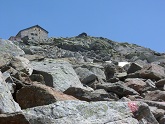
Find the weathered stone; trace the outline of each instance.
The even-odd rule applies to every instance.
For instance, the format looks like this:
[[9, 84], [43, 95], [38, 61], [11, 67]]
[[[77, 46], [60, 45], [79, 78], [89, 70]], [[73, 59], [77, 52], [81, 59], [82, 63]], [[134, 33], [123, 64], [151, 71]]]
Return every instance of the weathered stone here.
[[32, 74], [30, 77], [31, 80], [34, 81], [40, 82], [41, 84], [45, 84], [44, 77], [40, 74]]
[[165, 114], [164, 116], [160, 118], [159, 123], [160, 124], [165, 124]]
[[95, 80], [96, 79], [96, 75], [92, 72], [90, 71], [86, 68], [83, 68], [79, 67], [75, 69], [75, 71], [79, 77], [80, 81], [84, 84], [87, 84]]
[[156, 91], [151, 91], [147, 93], [146, 92], [145, 99], [145, 100], [158, 101], [165, 101], [165, 91], [155, 90]]
[[131, 63], [131, 64], [127, 72], [128, 74], [131, 73], [135, 73], [137, 71], [142, 69], [142, 66], [138, 65], [140, 64], [135, 63]]
[[143, 69], [139, 72], [141, 73], [139, 73], [142, 78], [144, 78], [148, 79], [149, 77], [149, 79], [160, 80], [161, 78], [165, 78], [165, 74], [164, 70], [165, 72], [164, 68], [158, 65], [154, 64], [150, 64], [148, 65], [143, 67]]
[[157, 107], [158, 109], [162, 109], [165, 110], [165, 102], [152, 101], [148, 100], [138, 99], [138, 101], [141, 101], [146, 103], [150, 106]]
[[16, 94], [16, 99], [19, 104], [20, 105], [22, 109], [24, 109], [37, 106], [45, 105], [53, 103], [57, 101], [66, 100], [77, 100], [77, 99], [71, 96], [66, 95], [50, 87], [40, 84], [32, 84], [34, 85], [24, 87], [19, 90]]
[[63, 92], [66, 94], [71, 95], [81, 100], [88, 101], [88, 102], [91, 101], [108, 101], [117, 100], [118, 98], [108, 93], [103, 89], [99, 89], [94, 91], [89, 91], [79, 88], [71, 87], [69, 88], [65, 91]]
[[109, 92], [113, 92], [120, 96], [121, 97], [129, 95], [139, 95], [139, 93], [133, 89], [126, 86], [125, 86], [123, 82], [117, 82], [115, 83], [110, 83], [100, 84], [96, 85], [97, 89], [104, 89]]
[[156, 87], [155, 82], [151, 81], [153, 80], [147, 79], [145, 82], [147, 86], [143, 89], [143, 92], [150, 91], [152, 91], [156, 89]]
[[[95, 124], [109, 123], [124, 124], [139, 124], [138, 119], [139, 121], [144, 120], [148, 123], [153, 124], [158, 124], [158, 123], [150, 111], [147, 105], [143, 103], [139, 102], [109, 102], [105, 101], [95, 102], [90, 102], [90, 103], [82, 101], [58, 101], [58, 102], [48, 105], [35, 107], [33, 108], [27, 109], [23, 111], [26, 118], [33, 124], [33, 121], [35, 121], [35, 124], [39, 121], [40, 122], [41, 120], [43, 124], [48, 124], [50, 123], [45, 121], [49, 119], [54, 123], [58, 123], [62, 124], [64, 123], [71, 124], [75, 123], [88, 124], [96, 123]], [[133, 115], [134, 113], [135, 117], [134, 119]]]
[[11, 62], [11, 66], [17, 70], [17, 71], [21, 71], [29, 75], [31, 75], [33, 71], [33, 69], [31, 65], [30, 66], [30, 61], [28, 59], [18, 56], [17, 56], [13, 58]]
[[23, 55], [25, 54], [23, 50], [22, 50], [17, 46], [10, 41], [8, 40], [0, 39], [0, 54], [1, 54], [5, 53], [6, 55], [6, 53], [12, 55], [16, 56]]
[[11, 94], [7, 84], [4, 80], [1, 71], [0, 73], [0, 114], [5, 113], [11, 113], [21, 111], [21, 108], [19, 106], [14, 100]]
[[33, 62], [31, 63], [35, 71], [34, 70], [34, 74], [41, 74], [44, 78], [46, 86], [47, 85], [53, 87], [58, 90], [63, 92], [64, 91], [70, 87], [74, 86], [75, 87], [83, 87], [83, 86], [80, 81], [74, 70], [71, 65], [67, 62], [62, 60], [46, 59], [45, 61], [37, 62]]
[[159, 80], [155, 83], [156, 87], [163, 89], [163, 88], [165, 84], [165, 79], [161, 79]]
[[117, 72], [116, 77], [120, 79], [120, 78], [124, 78], [128, 75], [127, 74], [126, 72], [121, 72], [123, 73], [118, 73]]
[[143, 89], [145, 88], [147, 84], [143, 81], [141, 79], [135, 78], [127, 78], [125, 81], [125, 85], [131, 88], [140, 93], [142, 93]]
[[108, 80], [114, 77], [116, 71], [115, 66], [116, 65], [111, 64], [107, 64], [107, 66], [106, 64], [104, 68], [105, 70], [106, 79]]
[[93, 67], [89, 70], [91, 71], [99, 78], [105, 80], [106, 80], [106, 78], [105, 74], [103, 70], [97, 67]]
[[29, 55], [27, 54], [23, 56], [30, 61], [35, 61], [35, 60], [39, 61], [44, 60], [44, 56], [40, 55], [35, 55], [37, 54], [33, 55]]
[[0, 114], [0, 123], [3, 124], [31, 124], [29, 122], [25, 117], [22, 112], [15, 112], [17, 113], [12, 113], [8, 114], [10, 113], [4, 114]]
[[7, 53], [1, 53], [0, 56], [0, 68], [1, 68], [10, 64], [10, 62], [12, 59], [12, 55], [11, 55]]
[[165, 114], [165, 110], [161, 109], [159, 109], [156, 107], [149, 107], [155, 118], [158, 120]]

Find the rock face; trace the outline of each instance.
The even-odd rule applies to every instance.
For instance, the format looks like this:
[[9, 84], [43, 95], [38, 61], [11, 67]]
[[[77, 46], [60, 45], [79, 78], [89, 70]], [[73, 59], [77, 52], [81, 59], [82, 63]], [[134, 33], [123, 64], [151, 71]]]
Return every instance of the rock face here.
[[[78, 36], [69, 38], [50, 38], [46, 40], [32, 40], [24, 39], [23, 41], [15, 42], [0, 39], [0, 120], [0, 124], [8, 124], [12, 123], [17, 124], [78, 124], [151, 124], [165, 123], [165, 54], [156, 52], [146, 48], [133, 44], [115, 42], [106, 38], [89, 36], [85, 33], [83, 33]], [[19, 45], [24, 51], [20, 50]]]
[[7, 85], [3, 78], [1, 71], [0, 74], [0, 114], [6, 113], [10, 113], [17, 112], [21, 111], [21, 108], [19, 106], [14, 100], [10, 92], [10, 90], [9, 90]]
[[64, 91], [68, 88], [72, 86], [83, 87], [83, 86], [80, 81], [74, 70], [70, 64], [68, 62], [59, 60], [54, 60], [48, 59], [42, 62], [32, 62], [31, 64], [36, 72], [42, 74], [45, 80], [46, 85], [53, 87], [58, 90], [63, 92]]
[[[86, 124], [87, 123], [91, 124], [94, 123], [98, 124], [105, 123], [111, 123], [124, 124], [122, 123], [131, 124], [136, 124], [140, 123], [138, 121], [146, 120], [148, 122], [152, 124], [158, 124], [158, 123], [154, 118], [147, 105], [143, 103], [135, 102], [102, 102], [91, 102], [91, 103], [80, 101], [62, 101], [52, 104], [28, 109], [23, 111], [23, 114], [24, 112], [26, 118], [33, 124], [35, 119], [35, 124], [42, 122], [42, 123], [47, 124], [46, 120], [50, 119], [55, 123], [59, 123], [63, 124], [65, 123], [69, 124], [76, 123]], [[133, 118], [133, 114], [137, 113], [137, 115], [140, 111], [141, 110], [145, 111], [145, 113], [140, 116], [136, 117], [139, 119]]]
[[8, 54], [16, 56], [23, 55], [25, 54], [23, 50], [22, 50], [17, 46], [10, 41], [8, 40], [0, 39], [0, 54], [4, 53], [8, 53]]

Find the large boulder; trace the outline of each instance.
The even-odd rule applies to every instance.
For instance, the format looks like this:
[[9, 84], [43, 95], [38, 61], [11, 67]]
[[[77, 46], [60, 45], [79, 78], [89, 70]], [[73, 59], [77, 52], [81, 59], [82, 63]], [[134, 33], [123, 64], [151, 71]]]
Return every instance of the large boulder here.
[[70, 87], [74, 86], [75, 87], [83, 87], [83, 86], [80, 81], [78, 77], [70, 63], [66, 62], [68, 61], [61, 60], [49, 59], [45, 59], [44, 61], [36, 62], [34, 61], [30, 64], [32, 65], [34, 69], [34, 73], [43, 75], [45, 82], [46, 85], [53, 87], [58, 90], [63, 92], [64, 91]]
[[4, 80], [1, 71], [0, 73], [0, 114], [5, 113], [11, 113], [21, 111], [21, 109], [17, 103], [15, 102], [9, 89], [7, 84]]
[[0, 54], [5, 53], [9, 53], [10, 55], [17, 56], [24, 55], [25, 54], [23, 50], [22, 50], [17, 46], [10, 41], [8, 40], [0, 39]]
[[163, 89], [163, 88], [165, 85], [165, 79], [161, 79], [159, 80], [155, 83], [156, 87], [161, 88], [159, 89]]
[[5, 67], [3, 66], [9, 65], [11, 60], [12, 60], [12, 55], [11, 55], [7, 53], [1, 53], [0, 56], [0, 68]]
[[153, 91], [151, 91], [147, 93], [146, 92], [145, 99], [145, 100], [158, 101], [165, 101], [165, 91], [157, 90]]
[[147, 123], [154, 124], [158, 124], [158, 123], [150, 111], [150, 110], [147, 105], [141, 102], [109, 102], [105, 101], [95, 102], [90, 102], [90, 103], [82, 101], [59, 101], [50, 105], [40, 106], [24, 110], [23, 112], [25, 116], [30, 122], [32, 124], [45, 124], [54, 123], [65, 124], [63, 123], [71, 124], [75, 123], [88, 124], [101, 124], [106, 123], [113, 124], [113, 123], [120, 124], [124, 124], [122, 123], [129, 124], [139, 124], [139, 123], [144, 121]]
[[96, 79], [96, 76], [93, 72], [89, 71], [87, 68], [83, 68], [79, 67], [75, 69], [75, 71], [79, 77], [80, 81], [84, 84], [86, 84], [90, 83]]
[[149, 64], [145, 66], [144, 66], [142, 70], [140, 70], [140, 76], [143, 78], [149, 79], [148, 78], [150, 79], [159, 80], [163, 78], [165, 78], [165, 71], [163, 67], [156, 64]]
[[108, 101], [117, 100], [118, 98], [114, 96], [113, 96], [109, 93], [104, 90], [105, 89], [100, 89], [93, 91], [88, 91], [84, 89], [72, 87], [69, 88], [65, 91], [63, 92], [69, 95], [71, 95], [81, 100], [88, 101]]
[[27, 59], [23, 57], [17, 56], [15, 58], [14, 56], [12, 60], [11, 61], [11, 66], [16, 69], [16, 70], [21, 71], [29, 75], [31, 75], [33, 71], [33, 69], [31, 65], [30, 66], [30, 61]]
[[134, 89], [136, 91], [140, 93], [142, 93], [143, 89], [147, 86], [146, 82], [142, 81], [141, 79], [135, 78], [127, 78], [125, 81], [125, 85], [129, 87]]
[[127, 73], [130, 74], [128, 73], [133, 73], [137, 71], [142, 69], [142, 66], [136, 63], [131, 63], [130, 68], [129, 66]]
[[17, 91], [16, 95], [16, 99], [19, 104], [20, 105], [22, 109], [24, 109], [37, 106], [45, 105], [53, 103], [57, 101], [66, 100], [77, 100], [77, 99], [71, 96], [67, 95], [64, 94], [58, 91], [57, 91], [54, 89], [45, 85], [39, 84], [32, 84], [34, 85], [24, 87], [18, 91]]
[[104, 89], [109, 92], [113, 92], [120, 96], [121, 97], [129, 95], [139, 95], [139, 93], [133, 89], [126, 86], [126, 84], [125, 86], [123, 82], [118, 82], [114, 83], [111, 83], [97, 84], [96, 88], [99, 89]]

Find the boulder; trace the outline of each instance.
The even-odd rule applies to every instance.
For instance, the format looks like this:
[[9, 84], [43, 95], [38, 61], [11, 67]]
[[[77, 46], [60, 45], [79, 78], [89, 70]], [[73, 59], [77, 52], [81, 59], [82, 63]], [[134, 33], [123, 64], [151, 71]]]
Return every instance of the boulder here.
[[25, 54], [23, 50], [22, 50], [17, 46], [10, 41], [8, 40], [0, 39], [0, 54], [6, 53], [14, 56], [20, 56]]
[[163, 78], [165, 78], [165, 72], [163, 71], [165, 71], [163, 67], [155, 64], [149, 64], [145, 66], [144, 66], [142, 70], [140, 70], [140, 73], [139, 73], [142, 78], [149, 79], [159, 80]]
[[28, 120], [26, 119], [22, 112], [18, 112], [14, 113], [10, 113], [4, 114], [0, 114], [0, 123], [3, 124], [30, 124]]
[[[0, 56], [0, 68], [1, 68], [10, 64], [10, 62], [12, 59], [12, 55], [11, 55], [7, 53], [1, 53]], [[0, 47], [1, 47], [1, 46], [0, 45]]]
[[104, 89], [100, 89], [93, 91], [89, 91], [79, 88], [71, 87], [69, 88], [65, 91], [63, 92], [66, 94], [71, 95], [75, 97], [80, 100], [89, 101], [87, 102], [94, 101], [110, 101], [119, 99], [111, 94], [107, 93]]
[[159, 80], [155, 83], [156, 87], [161, 88], [159, 89], [163, 89], [163, 88], [165, 84], [165, 79], [161, 79]]
[[104, 67], [106, 78], [106, 80], [109, 80], [114, 77], [116, 71], [115, 66], [114, 64], [106, 64]]
[[93, 67], [89, 69], [91, 70], [89, 71], [92, 71], [97, 77], [101, 79], [106, 80], [106, 77], [104, 72], [101, 68], [97, 67]]
[[98, 84], [96, 86], [97, 89], [104, 89], [109, 92], [113, 92], [120, 96], [121, 97], [129, 95], [139, 95], [139, 93], [133, 89], [128, 87], [125, 85], [124, 84], [124, 83], [119, 81], [119, 82], [114, 83], [110, 83]]
[[50, 87], [40, 84], [34, 84], [30, 86], [26, 86], [22, 88], [18, 91], [17, 91], [16, 95], [16, 99], [19, 104], [20, 105], [22, 109], [24, 109], [32, 107], [45, 105], [53, 103], [57, 101], [66, 100], [77, 100], [77, 99], [71, 96], [67, 95], [64, 94]]
[[141, 101], [147, 103], [149, 106], [158, 107], [156, 108], [161, 109], [165, 110], [165, 103], [164, 102], [152, 101], [148, 100], [138, 99], [138, 101]]
[[71, 124], [75, 123], [80, 124], [93, 124], [91, 123], [100, 124], [106, 123], [127, 124], [139, 124], [139, 122], [144, 121], [151, 124], [158, 124], [158, 123], [150, 111], [150, 110], [147, 105], [141, 102], [109, 102], [105, 101], [95, 102], [90, 102], [90, 103], [83, 101], [58, 101], [58, 102], [51, 104], [43, 106], [40, 106], [23, 110], [25, 117], [29, 120], [31, 124], [39, 124], [37, 123], [44, 124], [49, 124], [51, 120], [51, 123], [55, 123], [64, 124], [64, 123]]
[[45, 84], [49, 86], [53, 87], [58, 90], [63, 92], [64, 91], [70, 87], [74, 86], [75, 87], [83, 87], [83, 86], [80, 81], [72, 66], [67, 62], [63, 60], [47, 59], [43, 60], [45, 61], [36, 62], [34, 61], [30, 64], [33, 66], [34, 70], [34, 74], [41, 74], [44, 78]]
[[165, 124], [165, 115], [159, 119], [159, 124]]
[[158, 107], [149, 107], [155, 118], [159, 121], [160, 118], [164, 116], [165, 112], [165, 110], [161, 109], [156, 108]]
[[144, 93], [148, 91], [152, 91], [157, 89], [155, 83], [155, 82], [150, 79], [144, 80], [143, 78], [143, 80], [146, 84], [147, 85], [143, 88], [142, 92]]
[[17, 56], [13, 58], [11, 62], [11, 66], [17, 70], [17, 71], [21, 71], [29, 75], [31, 75], [33, 71], [33, 69], [31, 65], [30, 66], [30, 61], [28, 59], [18, 56]]
[[136, 63], [131, 63], [130, 67], [129, 67], [127, 72], [128, 74], [131, 73], [135, 73], [137, 71], [142, 69], [142, 66]]
[[145, 99], [144, 97], [145, 100], [158, 101], [165, 101], [165, 91], [157, 90], [153, 91], [151, 91], [145, 94]]
[[39, 61], [44, 60], [44, 56], [35, 54], [36, 55], [32, 55], [26, 54], [23, 56], [30, 61], [37, 61], [35, 60]]
[[96, 79], [96, 76], [93, 72], [89, 71], [87, 68], [83, 68], [79, 67], [75, 69], [75, 71], [79, 77], [80, 81], [84, 84], [86, 84], [90, 83]]
[[135, 78], [127, 78], [125, 81], [125, 85], [131, 88], [140, 93], [142, 93], [143, 89], [147, 86], [146, 82], [142, 81], [141, 79]]
[[9, 89], [7, 84], [4, 80], [1, 71], [0, 73], [0, 114], [7, 113], [11, 113], [21, 111], [21, 109], [19, 105], [15, 102]]

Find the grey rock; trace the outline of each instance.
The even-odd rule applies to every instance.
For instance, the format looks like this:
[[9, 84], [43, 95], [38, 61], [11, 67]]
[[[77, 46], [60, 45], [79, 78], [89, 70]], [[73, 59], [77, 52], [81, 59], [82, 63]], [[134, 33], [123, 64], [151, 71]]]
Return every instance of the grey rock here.
[[160, 118], [159, 123], [160, 124], [165, 124], [165, 114], [164, 116]]
[[43, 75], [45, 82], [46, 85], [53, 87], [58, 90], [63, 92], [64, 91], [70, 87], [74, 86], [75, 87], [83, 87], [83, 86], [80, 81], [74, 70], [71, 65], [67, 62], [63, 60], [47, 59], [43, 60], [45, 61], [35, 62], [35, 61], [31, 63], [35, 71], [33, 72], [36, 73]]
[[157, 90], [153, 91], [151, 91], [145, 94], [145, 99], [144, 97], [145, 100], [158, 101], [165, 101], [165, 91]]
[[31, 65], [30, 66], [30, 61], [27, 59], [23, 57], [17, 56], [15, 58], [14, 56], [11, 62], [11, 66], [17, 70], [17, 71], [21, 71], [29, 75], [31, 75], [33, 71], [33, 69]]
[[145, 82], [138, 78], [127, 78], [125, 81], [125, 85], [131, 88], [140, 93], [142, 93], [143, 89], [146, 88], [147, 85], [146, 82]]
[[75, 69], [75, 71], [79, 77], [80, 81], [84, 84], [87, 84], [95, 80], [96, 79], [96, 75], [92, 72], [90, 71], [86, 68], [83, 68], [79, 67]]
[[164, 68], [158, 65], [154, 64], [149, 64], [145, 66], [144, 66], [142, 70], [140, 70], [140, 73], [139, 73], [142, 78], [144, 78], [148, 79], [149, 78], [150, 79], [159, 80], [163, 78], [165, 78], [165, 72]]
[[19, 106], [14, 100], [9, 89], [7, 84], [4, 80], [1, 71], [0, 73], [0, 114], [5, 113], [11, 113], [21, 111], [21, 108]]
[[1, 53], [0, 56], [0, 68], [4, 68], [2, 67], [9, 65], [11, 60], [12, 60], [12, 55], [11, 55], [7, 53]]
[[164, 116], [165, 112], [165, 110], [161, 109], [156, 108], [158, 107], [149, 107], [155, 118], [159, 121], [160, 118]]
[[106, 80], [106, 77], [104, 72], [101, 68], [95, 67], [93, 67], [89, 70], [91, 71], [99, 78], [105, 80]]
[[69, 88], [65, 91], [63, 92], [66, 94], [71, 95], [81, 100], [88, 101], [88, 102], [93, 101], [108, 101], [117, 100], [118, 98], [106, 92], [104, 89], [100, 89], [92, 91], [88, 91], [80, 88], [71, 87]]
[[24, 55], [25, 54], [23, 50], [22, 50], [17, 46], [10, 41], [8, 40], [0, 39], [0, 54], [7, 53], [11, 55], [16, 56]]
[[163, 89], [163, 88], [165, 84], [165, 79], [161, 79], [159, 80], [155, 83], [156, 87], [161, 88], [159, 89]]
[[[124, 124], [122, 123], [131, 124], [139, 124], [138, 120], [136, 119], [139, 119], [139, 121], [144, 120], [148, 123], [154, 124], [158, 124], [156, 120], [150, 111], [147, 105], [143, 103], [139, 102], [108, 102], [104, 101], [98, 102], [90, 102], [90, 103], [82, 101], [60, 101], [53, 104], [42, 106], [27, 109], [23, 111], [24, 114], [27, 119], [33, 124], [35, 119], [35, 124], [38, 124], [41, 120], [43, 124], [47, 124], [50, 123], [50, 119], [52, 124], [54, 123], [61, 124], [65, 123], [70, 124], [76, 123], [87, 124], [93, 124], [93, 123], [98, 124], [102, 124], [106, 123], [111, 124], [117, 123], [115, 124]], [[135, 114], [136, 120], [132, 115]], [[142, 113], [139, 111], [143, 111]]]
[[123, 82], [118, 82], [114, 83], [108, 83], [100, 84], [96, 85], [97, 89], [104, 89], [109, 92], [113, 92], [120, 96], [121, 97], [129, 95], [139, 95], [139, 93], [133, 89], [126, 86], [126, 84], [125, 86]]
[[131, 63], [131, 64], [127, 72], [128, 74], [131, 73], [135, 73], [137, 71], [142, 69], [142, 66], [138, 65], [140, 64], [135, 63]]

